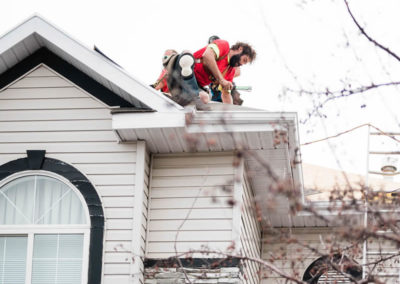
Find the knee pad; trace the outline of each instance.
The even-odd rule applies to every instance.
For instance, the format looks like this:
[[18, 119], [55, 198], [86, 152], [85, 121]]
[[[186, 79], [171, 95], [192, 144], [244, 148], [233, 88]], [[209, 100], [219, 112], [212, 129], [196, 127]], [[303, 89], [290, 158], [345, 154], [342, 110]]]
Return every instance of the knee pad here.
[[194, 58], [191, 54], [187, 53], [188, 54], [184, 54], [179, 58], [179, 62], [178, 63], [181, 69], [181, 76], [185, 79], [192, 76], [193, 74]]

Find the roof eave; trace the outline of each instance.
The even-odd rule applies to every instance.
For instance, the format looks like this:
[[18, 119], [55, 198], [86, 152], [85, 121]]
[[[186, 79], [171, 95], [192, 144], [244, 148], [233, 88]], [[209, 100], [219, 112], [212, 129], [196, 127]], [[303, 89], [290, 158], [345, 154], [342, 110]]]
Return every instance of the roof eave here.
[[[148, 113], [126, 112], [113, 112], [112, 123], [113, 129], [117, 131], [121, 129], [157, 129], [166, 127], [177, 128], [181, 128], [186, 127], [187, 131], [192, 133], [205, 132], [212, 133], [237, 132], [272, 131], [281, 129], [280, 125], [284, 124], [290, 126], [297, 128], [297, 113], [282, 113], [261, 111], [231, 112], [220, 111], [218, 112], [213, 111], [211, 112], [202, 111], [198, 112], [171, 112]], [[294, 140], [297, 144], [299, 140], [294, 136]]]
[[[217, 134], [232, 135], [233, 140], [236, 133], [262, 133], [278, 131], [286, 131], [288, 138], [288, 148], [289, 154], [288, 167], [292, 170], [291, 175], [294, 185], [301, 193], [301, 200], [304, 200], [302, 173], [302, 169], [301, 164], [296, 164], [292, 162], [299, 159], [299, 152], [298, 125], [297, 114], [293, 112], [288, 113], [259, 111], [235, 111], [231, 112], [221, 111], [192, 111], [194, 112], [139, 113], [114, 113], [112, 117], [112, 127], [117, 132], [121, 131], [121, 137], [125, 137], [125, 141], [134, 141], [138, 137], [126, 135], [125, 130], [144, 130], [149, 133], [149, 137], [156, 137], [158, 132], [168, 129], [177, 129], [181, 133], [207, 135]], [[262, 151], [265, 148], [252, 147], [248, 150]], [[156, 143], [166, 143], [162, 141], [151, 141], [151, 144]], [[236, 143], [237, 145], [246, 149], [246, 145]], [[183, 148], [182, 152], [186, 151]]]

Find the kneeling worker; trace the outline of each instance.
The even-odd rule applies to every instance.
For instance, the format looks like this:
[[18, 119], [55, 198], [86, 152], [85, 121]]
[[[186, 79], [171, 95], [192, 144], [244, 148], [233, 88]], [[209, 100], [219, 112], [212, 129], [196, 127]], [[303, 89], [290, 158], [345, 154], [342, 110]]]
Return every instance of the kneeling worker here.
[[229, 92], [233, 86], [232, 80], [235, 74], [235, 68], [253, 62], [256, 56], [256, 53], [251, 46], [245, 43], [239, 42], [230, 47], [228, 42], [224, 40], [218, 39], [194, 53], [184, 52], [172, 58], [167, 64], [169, 75], [167, 80], [168, 86], [174, 100], [183, 106], [188, 104], [193, 101], [203, 103], [208, 103], [209, 99], [209, 95], [203, 88], [207, 86], [211, 83], [220, 85], [222, 90], [222, 102], [232, 104], [232, 98]]

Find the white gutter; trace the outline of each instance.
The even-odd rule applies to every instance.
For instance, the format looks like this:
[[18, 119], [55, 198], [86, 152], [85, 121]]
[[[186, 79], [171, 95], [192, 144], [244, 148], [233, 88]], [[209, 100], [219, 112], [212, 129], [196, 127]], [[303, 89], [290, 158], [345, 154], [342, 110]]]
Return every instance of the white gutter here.
[[[300, 145], [299, 126], [297, 117], [297, 113], [294, 119], [294, 123], [292, 131], [295, 134], [292, 136], [294, 141], [293, 142], [289, 140], [290, 145], [291, 143], [290, 153], [292, 158], [299, 162], [301, 162], [301, 152]], [[307, 204], [306, 203], [304, 188], [304, 182], [303, 177], [302, 164], [300, 163], [294, 166], [296, 170], [292, 172], [295, 176], [293, 178], [298, 181], [298, 186], [300, 187], [301, 195], [301, 199], [303, 204]], [[295, 149], [297, 148], [297, 154], [295, 150]]]
[[[241, 132], [258, 132], [280, 130], [286, 129], [279, 125], [284, 124], [294, 125], [297, 121], [297, 117], [295, 113], [286, 113], [283, 117], [281, 113], [261, 112], [249, 112], [251, 111], [241, 112], [235, 111], [235, 112], [215, 111], [188, 113], [182, 112], [145, 112], [113, 113], [112, 118], [112, 126], [114, 130], [132, 129], [149, 129], [172, 128], [181, 128], [186, 127], [187, 131], [191, 133], [212, 133]], [[190, 119], [193, 118], [190, 123], [186, 124], [186, 118]]]

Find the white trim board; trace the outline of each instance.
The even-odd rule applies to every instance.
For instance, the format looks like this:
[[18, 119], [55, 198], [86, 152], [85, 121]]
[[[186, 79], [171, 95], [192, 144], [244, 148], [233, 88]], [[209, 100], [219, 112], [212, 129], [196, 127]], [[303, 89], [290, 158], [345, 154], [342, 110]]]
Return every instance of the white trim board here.
[[[285, 117], [281, 113], [265, 112], [237, 112], [229, 113], [228, 112], [197, 112], [193, 113], [193, 122], [187, 128], [188, 132], [195, 133], [214, 132], [212, 133], [235, 132], [272, 131], [283, 128], [279, 125], [286, 124], [293, 124], [297, 123], [297, 115], [294, 113], [285, 113]], [[167, 128], [182, 128], [186, 126], [185, 121], [185, 117], [186, 113], [182, 112], [159, 112], [155, 113], [116, 113], [112, 115], [112, 127], [114, 130], [131, 129], [144, 129]], [[226, 121], [225, 123], [222, 119]]]
[[135, 183], [135, 190], [134, 194], [135, 198], [133, 217], [132, 251], [133, 254], [131, 260], [131, 275], [132, 283], [136, 284], [140, 284], [140, 279], [141, 273], [140, 267], [144, 257], [141, 250], [141, 237], [142, 239], [141, 231], [142, 223], [143, 201], [145, 195], [144, 192], [144, 177], [145, 173], [146, 153], [146, 146], [145, 141], [137, 141], [137, 156], [136, 160]]

